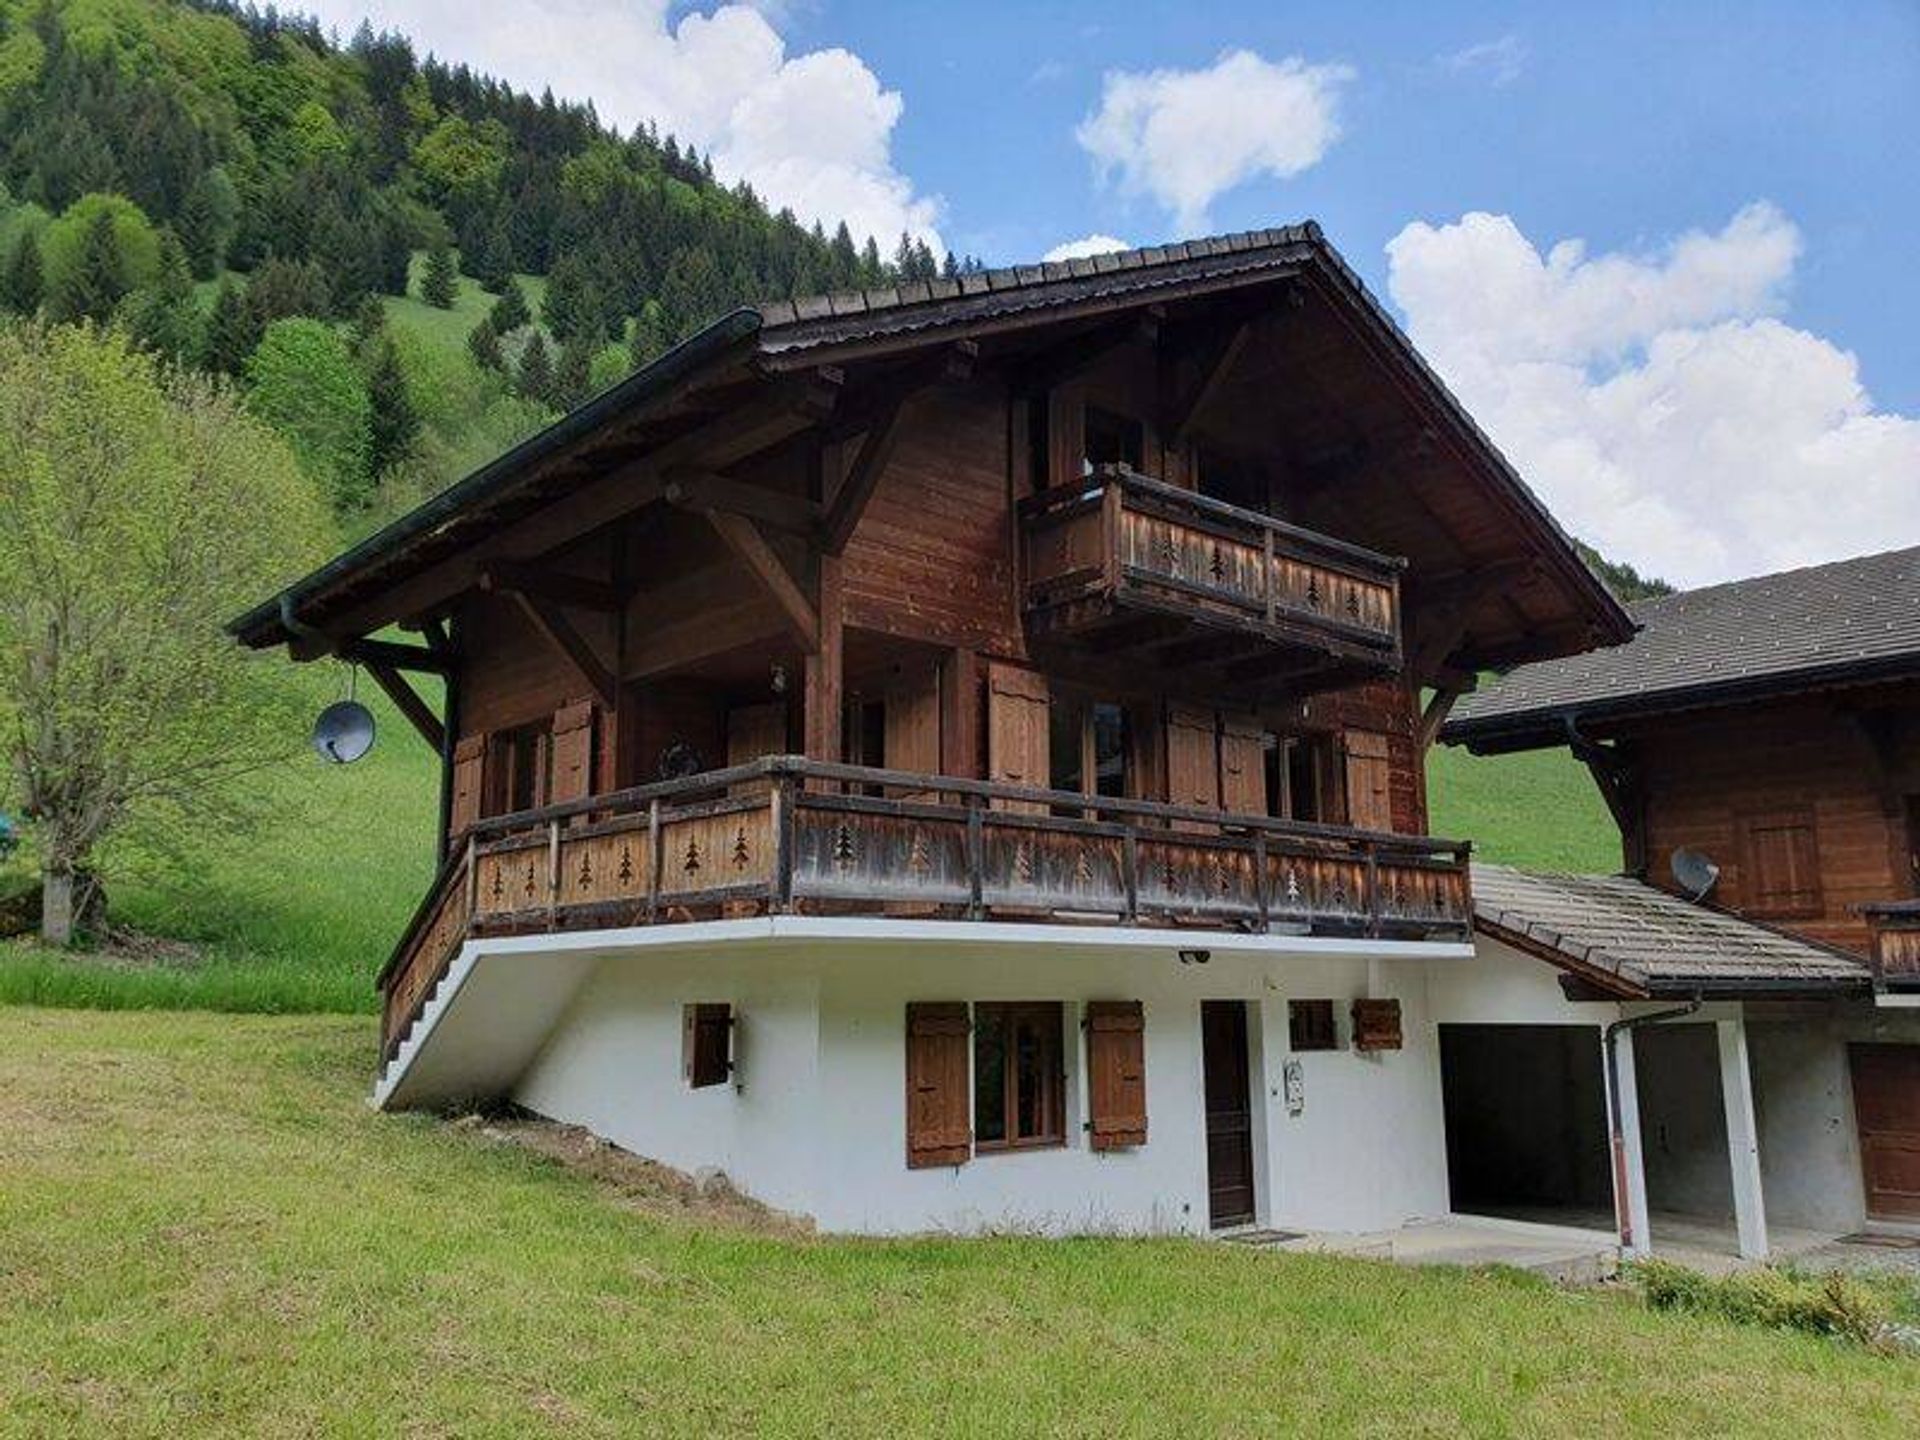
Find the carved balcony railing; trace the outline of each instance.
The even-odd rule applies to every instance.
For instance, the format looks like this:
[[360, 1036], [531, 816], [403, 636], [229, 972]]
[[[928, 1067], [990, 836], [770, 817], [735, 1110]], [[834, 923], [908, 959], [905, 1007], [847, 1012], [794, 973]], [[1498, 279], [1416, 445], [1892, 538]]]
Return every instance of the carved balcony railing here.
[[[1103, 466], [1081, 485], [1057, 487], [1022, 501], [1024, 601], [1028, 626], [1035, 639], [1097, 644], [1103, 649], [1148, 647], [1177, 669], [1186, 656], [1212, 665], [1271, 669], [1276, 652], [1292, 650], [1349, 671], [1395, 673], [1402, 665], [1400, 579], [1405, 562], [1113, 466]], [[1216, 633], [1217, 643], [1193, 644], [1193, 626]]]
[[1920, 988], [1920, 900], [1862, 905], [1859, 910], [1870, 926], [1869, 961], [1876, 989], [1901, 988]]
[[743, 766], [482, 821], [450, 860], [381, 974], [387, 1053], [392, 1054], [468, 935], [634, 926], [763, 913], [850, 914], [1041, 923], [1099, 923], [1412, 939], [1465, 939], [1471, 919], [1466, 846], [1461, 843], [809, 760], [783, 755]]

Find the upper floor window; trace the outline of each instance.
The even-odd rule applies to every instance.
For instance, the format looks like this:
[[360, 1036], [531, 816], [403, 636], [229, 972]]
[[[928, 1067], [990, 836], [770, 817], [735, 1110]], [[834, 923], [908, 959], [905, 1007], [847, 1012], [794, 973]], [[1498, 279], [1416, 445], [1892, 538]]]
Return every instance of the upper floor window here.
[[1089, 405], [1083, 414], [1083, 473], [1091, 474], [1099, 466], [1111, 464], [1124, 466], [1135, 471], [1143, 470], [1145, 454], [1145, 427], [1139, 420]]
[[1049, 708], [1049, 787], [1054, 789], [1113, 798], [1125, 798], [1135, 794], [1130, 753], [1130, 725], [1125, 707], [1115, 702], [1056, 694]]
[[488, 766], [489, 789], [487, 813], [495, 815], [515, 813], [540, 807], [548, 802], [552, 781], [552, 751], [550, 722], [544, 720], [493, 733]]

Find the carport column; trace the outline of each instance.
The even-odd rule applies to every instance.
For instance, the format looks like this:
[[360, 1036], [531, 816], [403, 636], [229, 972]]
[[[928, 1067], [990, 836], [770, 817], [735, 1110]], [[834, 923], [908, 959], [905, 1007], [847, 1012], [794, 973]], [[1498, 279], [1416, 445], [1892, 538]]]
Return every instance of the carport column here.
[[1651, 1236], [1644, 1167], [1633, 1029], [1620, 1029], [1615, 1037], [1615, 1079], [1618, 1091], [1616, 1099], [1619, 1129], [1615, 1167], [1616, 1204], [1624, 1202], [1630, 1244], [1626, 1253], [1635, 1258], [1645, 1258], [1651, 1255]]
[[1752, 1094], [1747, 1040], [1744, 1018], [1716, 1021], [1722, 1092], [1739, 1248], [1742, 1259], [1766, 1259], [1768, 1249], [1755, 1111]]

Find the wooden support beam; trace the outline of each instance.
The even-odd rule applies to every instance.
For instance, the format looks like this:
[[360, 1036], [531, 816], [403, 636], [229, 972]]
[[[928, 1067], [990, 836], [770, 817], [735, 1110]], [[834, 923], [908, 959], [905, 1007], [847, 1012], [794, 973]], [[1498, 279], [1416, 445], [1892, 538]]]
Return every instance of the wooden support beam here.
[[1018, 363], [1014, 389], [1030, 394], [1042, 393], [1082, 375], [1119, 350], [1136, 346], [1157, 347], [1163, 313], [1158, 307], [1152, 307], [1062, 341]]
[[1419, 753], [1423, 755], [1432, 747], [1451, 710], [1466, 687], [1443, 685], [1434, 690], [1423, 710], [1418, 723], [1417, 737]]
[[445, 748], [445, 730], [440, 720], [400, 672], [385, 664], [368, 663], [365, 669], [437, 755]]
[[611, 709], [615, 704], [617, 687], [614, 676], [564, 613], [549, 600], [516, 590], [511, 595], [533, 627], [566, 658], [604, 706]]
[[1162, 418], [1162, 434], [1167, 445], [1176, 446], [1185, 442], [1197, 417], [1219, 390], [1221, 383], [1244, 349], [1252, 333], [1252, 322], [1244, 320], [1228, 329], [1199, 357], [1197, 373], [1182, 393], [1170, 399]]
[[845, 477], [835, 494], [822, 528], [822, 547], [828, 554], [837, 556], [843, 553], [894, 452], [900, 433], [900, 418], [906, 398], [903, 394], [877, 419], [865, 438]]
[[803, 751], [810, 758], [837, 762], [841, 759], [843, 691], [843, 616], [841, 562], [838, 556], [824, 555], [819, 559], [819, 623], [816, 645], [810, 647], [805, 664], [804, 724]]
[[480, 587], [485, 592], [503, 594], [524, 593], [562, 604], [603, 613], [616, 613], [625, 603], [617, 588], [611, 584], [517, 561], [492, 561], [481, 574]]
[[947, 653], [940, 670], [941, 736], [940, 771], [948, 775], [982, 778], [983, 754], [980, 732], [983, 707], [980, 666], [976, 652], [966, 648], [955, 648]]
[[743, 516], [716, 510], [705, 511], [709, 522], [734, 554], [746, 565], [777, 605], [788, 627], [805, 648], [811, 651], [818, 645], [820, 637], [820, 618], [783, 561], [766, 541], [752, 521]]
[[370, 667], [377, 663], [395, 670], [443, 674], [450, 668], [448, 660], [430, 649], [370, 638], [361, 638], [344, 641], [333, 651], [339, 658]]
[[821, 508], [803, 496], [786, 494], [741, 481], [710, 470], [687, 468], [670, 472], [663, 497], [670, 503], [693, 512], [726, 511], [811, 539], [817, 534], [821, 523]]

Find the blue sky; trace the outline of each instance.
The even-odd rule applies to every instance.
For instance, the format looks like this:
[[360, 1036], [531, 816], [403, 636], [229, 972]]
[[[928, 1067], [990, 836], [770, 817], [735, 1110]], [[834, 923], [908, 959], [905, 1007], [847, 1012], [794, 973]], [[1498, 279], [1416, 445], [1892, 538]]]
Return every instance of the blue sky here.
[[551, 0], [506, 7], [451, 0], [312, 0], [321, 18], [348, 31], [364, 16], [523, 86], [588, 100], [623, 128], [647, 118], [709, 152], [718, 171], [803, 214], [894, 237], [903, 228], [993, 263], [1029, 260], [1069, 241], [1141, 244], [1312, 216], [1399, 317], [1436, 368], [1570, 528], [1614, 556], [1690, 585], [1920, 541], [1920, 273], [1920, 0], [1798, 4], [1276, 4], [856, 3], [852, 0]]

